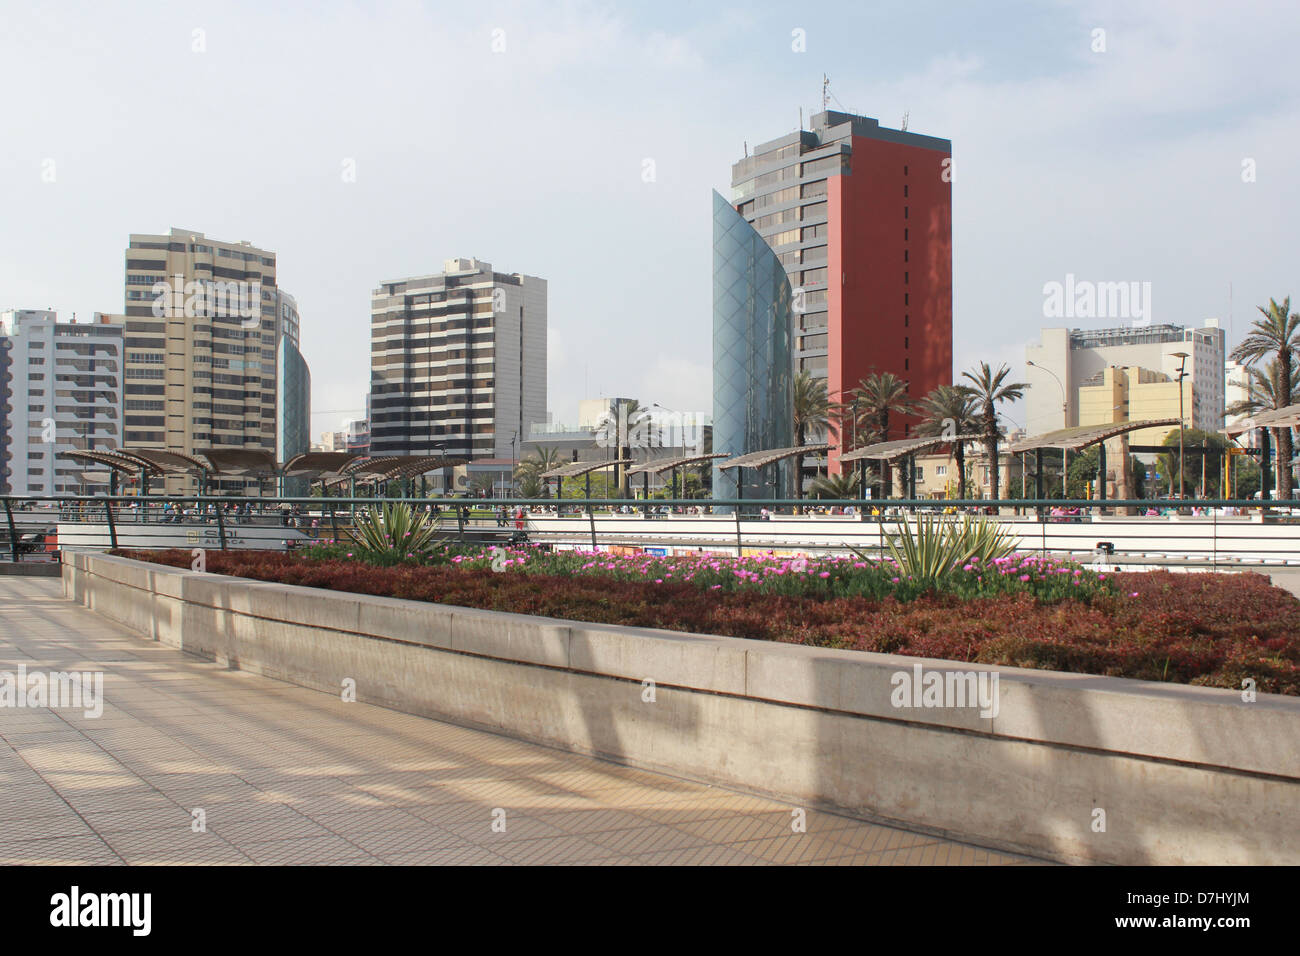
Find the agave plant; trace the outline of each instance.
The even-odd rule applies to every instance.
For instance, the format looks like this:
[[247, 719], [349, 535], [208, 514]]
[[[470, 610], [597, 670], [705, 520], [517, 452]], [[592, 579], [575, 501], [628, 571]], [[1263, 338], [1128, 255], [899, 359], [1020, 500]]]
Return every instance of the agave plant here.
[[957, 524], [932, 515], [919, 515], [914, 528], [906, 522], [897, 534], [887, 541], [888, 549], [903, 574], [924, 585], [935, 586], [958, 568], [975, 559], [982, 565], [1011, 554], [1014, 550], [1009, 534], [995, 522], [982, 517], [973, 520], [968, 514]]
[[428, 514], [415, 511], [408, 503], [388, 502], [379, 507], [373, 507], [357, 515], [352, 536], [359, 554], [365, 560], [384, 565], [398, 563], [412, 557], [423, 558], [441, 542], [435, 527]]

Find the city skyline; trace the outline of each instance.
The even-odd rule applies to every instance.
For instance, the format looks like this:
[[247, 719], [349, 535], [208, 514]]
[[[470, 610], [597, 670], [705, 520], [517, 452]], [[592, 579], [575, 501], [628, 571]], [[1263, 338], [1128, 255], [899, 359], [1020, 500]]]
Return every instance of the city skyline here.
[[[1166, 5], [1135, 10], [1101, 2], [1050, 9], [1000, 3], [996, 13], [894, 8], [868, 12], [845, 6], [709, 12], [669, 4], [650, 15], [594, 4], [499, 6], [450, 25], [434, 7], [382, 6], [366, 19], [337, 4], [310, 22], [259, 10], [257, 32], [241, 26], [252, 7], [170, 8], [151, 18], [87, 7], [15, 12], [1, 47], [15, 74], [42, 75], [42, 105], [10, 103], [5, 118], [15, 147], [0, 159], [0, 195], [16, 226], [0, 238], [0, 306], [86, 316], [115, 308], [121, 242], [133, 227], [184, 225], [279, 251], [282, 277], [308, 317], [301, 344], [314, 378], [312, 435], [364, 415], [369, 292], [384, 275], [425, 275], [450, 255], [477, 255], [550, 280], [550, 413], [561, 419], [584, 397], [629, 392], [685, 409], [709, 407], [709, 222], [703, 206], [710, 188], [727, 189], [730, 167], [744, 145], [804, 126], [821, 103], [823, 74], [830, 75], [829, 105], [880, 118], [882, 125], [950, 138], [954, 145], [954, 378], [981, 358], [1017, 368], [1034, 329], [1066, 324], [1046, 317], [1045, 285], [1075, 275], [1101, 282], [1151, 282], [1154, 322], [1195, 326], [1219, 316], [1235, 345], [1260, 304], [1293, 291], [1285, 225], [1300, 208], [1285, 175], [1297, 81], [1274, 63], [1294, 11], [1262, 4], [1275, 28], [1258, 37], [1249, 14], [1219, 19], [1209, 7]], [[158, 150], [146, 136], [106, 153], [94, 146], [132, 115], [146, 81], [152, 115], [172, 116], [176, 133], [207, 137], [192, 155]], [[230, 87], [267, 96], [258, 113], [229, 111]], [[408, 121], [432, 88], [444, 90], [427, 131]], [[439, 131], [468, 123], [483, 131], [449, 152]], [[384, 49], [382, 73], [337, 67]], [[275, 55], [287, 41], [312, 53], [289, 65]], [[1084, 328], [1114, 325], [1100, 316], [1069, 323]], [[374, 137], [375, 125], [401, 130], [394, 137]], [[248, 147], [274, 132], [274, 149]]]

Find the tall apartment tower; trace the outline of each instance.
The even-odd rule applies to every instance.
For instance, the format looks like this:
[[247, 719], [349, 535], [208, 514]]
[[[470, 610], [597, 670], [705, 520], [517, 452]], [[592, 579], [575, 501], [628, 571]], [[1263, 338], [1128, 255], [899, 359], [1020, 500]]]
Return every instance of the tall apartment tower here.
[[[810, 127], [760, 145], [732, 167], [732, 202], [738, 213], [759, 232], [784, 265], [793, 291], [793, 370], [826, 377], [831, 402], [847, 402], [860, 381], [874, 372], [891, 372], [908, 383], [910, 397], [918, 400], [936, 386], [952, 382], [951, 144], [948, 140], [880, 127], [876, 119], [827, 110], [812, 117]], [[916, 419], [905, 418], [892, 438], [905, 438]]]
[[[243, 242], [225, 242], [205, 237], [202, 233], [173, 228], [167, 235], [131, 235], [125, 256], [126, 368], [125, 447], [166, 450], [191, 455], [209, 448], [256, 449], [276, 453], [285, 433], [276, 426], [282, 414], [308, 415], [299, 396], [280, 396], [277, 381], [285, 350], [291, 357], [289, 376], [295, 383], [308, 374], [298, 352], [299, 323], [296, 302], [277, 287], [275, 254]], [[213, 488], [234, 492], [252, 491], [256, 484], [240, 477], [213, 481]], [[167, 492], [179, 493], [189, 482], [169, 477]], [[306, 434], [306, 418], [287, 429], [292, 435]]]
[[0, 313], [0, 389], [0, 482], [7, 493], [40, 495], [81, 494], [83, 465], [59, 457], [62, 451], [118, 448], [123, 432], [123, 381], [124, 317], [97, 313], [91, 323], [59, 322], [55, 312], [36, 310], [11, 310]]
[[370, 451], [372, 455], [442, 455], [474, 459], [515, 457], [532, 424], [546, 421], [547, 357], [547, 283], [543, 278], [495, 272], [491, 264], [474, 258], [447, 259], [440, 274], [385, 282], [371, 293], [372, 368], [370, 402]]

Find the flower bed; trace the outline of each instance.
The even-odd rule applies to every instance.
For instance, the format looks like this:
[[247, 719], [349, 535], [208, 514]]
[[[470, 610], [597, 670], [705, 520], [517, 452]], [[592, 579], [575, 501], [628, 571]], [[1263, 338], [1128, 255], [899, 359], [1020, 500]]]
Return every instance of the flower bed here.
[[[1259, 575], [1151, 572], [1108, 575], [1019, 555], [990, 569], [959, 570], [945, 591], [916, 593], [890, 564], [839, 558], [808, 559], [623, 556], [578, 551], [551, 555], [516, 550], [495, 555], [498, 573], [493, 573], [491, 552], [452, 554], [442, 564], [375, 567], [345, 557], [326, 558], [259, 551], [207, 552], [207, 570], [260, 580], [590, 622], [649, 627], [840, 648], [1236, 688], [1249, 676], [1261, 691], [1300, 695], [1300, 601]], [[189, 568], [190, 551], [116, 552], [126, 557]]]

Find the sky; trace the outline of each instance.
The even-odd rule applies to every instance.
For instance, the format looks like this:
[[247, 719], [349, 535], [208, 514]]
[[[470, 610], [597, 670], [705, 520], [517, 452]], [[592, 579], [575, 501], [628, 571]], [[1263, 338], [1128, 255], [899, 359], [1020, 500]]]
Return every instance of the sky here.
[[[823, 75], [830, 77], [831, 108], [859, 113], [953, 142], [954, 376], [983, 360], [1023, 369], [1024, 347], [1043, 326], [1067, 324], [1044, 318], [1044, 284], [1078, 280], [1151, 282], [1151, 321], [1198, 325], [1211, 316], [1230, 322], [1229, 347], [1242, 337], [1258, 306], [1300, 291], [1293, 227], [1300, 217], [1295, 157], [1300, 154], [1300, 73], [1293, 68], [1300, 7], [1292, 3], [1105, 2], [639, 3], [565, 2], [69, 3], [0, 3], [0, 308], [51, 308], [80, 317], [123, 310], [123, 254], [129, 235], [183, 228], [275, 251], [279, 285], [298, 299], [302, 349], [313, 375], [313, 436], [363, 414], [369, 379], [369, 293], [383, 281], [441, 271], [443, 259], [468, 255], [549, 281], [549, 409], [555, 421], [574, 422], [580, 398], [621, 395], [682, 410], [711, 411], [711, 189], [729, 194], [730, 168], [745, 148], [789, 133], [820, 107]], [[1068, 322], [1085, 328], [1119, 324], [1103, 319]]]

